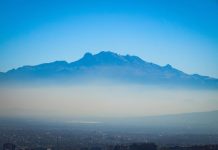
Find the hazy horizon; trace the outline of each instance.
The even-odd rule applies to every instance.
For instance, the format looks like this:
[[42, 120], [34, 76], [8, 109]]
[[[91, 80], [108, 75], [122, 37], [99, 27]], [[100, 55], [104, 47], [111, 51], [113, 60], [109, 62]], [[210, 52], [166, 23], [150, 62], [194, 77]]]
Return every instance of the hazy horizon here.
[[0, 88], [0, 111], [1, 117], [7, 116], [34, 117], [76, 117], [82, 117], [86, 116], [95, 117], [134, 117], [169, 114], [175, 114], [193, 112], [200, 112], [218, 110], [218, 94], [217, 90], [174, 88], [167, 88], [151, 86], [146, 86], [134, 84], [120, 84], [112, 83], [108, 84], [90, 83], [88, 84], [65, 85], [35, 86], [6, 86]]

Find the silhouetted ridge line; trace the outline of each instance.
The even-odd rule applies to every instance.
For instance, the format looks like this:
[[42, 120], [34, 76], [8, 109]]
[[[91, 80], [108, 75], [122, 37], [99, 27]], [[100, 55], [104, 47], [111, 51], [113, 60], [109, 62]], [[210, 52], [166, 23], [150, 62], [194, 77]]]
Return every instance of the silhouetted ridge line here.
[[128, 83], [134, 83], [147, 85], [148, 84], [174, 86], [199, 87], [197, 88], [218, 88], [218, 79], [213, 78], [206, 76], [202, 76], [197, 74], [191, 75], [185, 73], [173, 67], [169, 63], [165, 66], [160, 66], [156, 64], [147, 62], [143, 60], [137, 56], [126, 55], [122, 55], [108, 51], [103, 51], [97, 54], [85, 53], [82, 58], [76, 61], [69, 63], [65, 61], [57, 61], [49, 63], [45, 63], [33, 66], [25, 66], [10, 70], [5, 73], [0, 73], [0, 81], [3, 83], [9, 83], [20, 81], [24, 82], [25, 81], [33, 82], [35, 81], [40, 82], [41, 80], [45, 81], [58, 82], [62, 82], [66, 81], [72, 83], [82, 81], [98, 80], [100, 79], [116, 81]]

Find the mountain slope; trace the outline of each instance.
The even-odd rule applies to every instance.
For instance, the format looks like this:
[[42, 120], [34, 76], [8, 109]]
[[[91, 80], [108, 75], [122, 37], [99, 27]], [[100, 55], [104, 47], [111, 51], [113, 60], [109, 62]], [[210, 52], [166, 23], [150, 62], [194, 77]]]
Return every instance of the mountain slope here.
[[119, 55], [115, 53], [107, 51], [108, 52], [103, 51], [99, 53], [94, 55], [87, 53], [80, 59], [74, 62], [68, 63], [64, 61], [57, 61], [50, 63], [46, 63], [34, 66], [25, 66], [15, 69], [10, 70], [7, 72], [0, 75], [1, 82], [22, 81], [22, 82], [30, 80], [31, 81], [49, 80], [60, 81], [75, 81], [87, 79], [91, 80], [94, 79], [107, 79], [111, 80], [128, 82], [144, 84], [148, 84], [179, 85], [203, 87], [207, 87], [218, 88], [218, 79], [211, 78], [206, 76], [194, 75], [189, 75], [181, 71], [174, 68], [170, 65], [162, 66], [147, 62], [136, 56], [125, 55]]
[[117, 126], [121, 126], [121, 128], [125, 129], [125, 127], [129, 127], [141, 129], [141, 133], [143, 128], [146, 132], [154, 133], [158, 133], [158, 134], [162, 133], [187, 134], [194, 134], [192, 133], [203, 134], [207, 133], [217, 134], [218, 132], [218, 119], [217, 114], [218, 116], [218, 110], [214, 111], [202, 112], [198, 112], [179, 114], [172, 114], [168, 115], [150, 116], [140, 117], [112, 118], [108, 119], [100, 118], [96, 118], [92, 119], [92, 121], [101, 122], [112, 125]]

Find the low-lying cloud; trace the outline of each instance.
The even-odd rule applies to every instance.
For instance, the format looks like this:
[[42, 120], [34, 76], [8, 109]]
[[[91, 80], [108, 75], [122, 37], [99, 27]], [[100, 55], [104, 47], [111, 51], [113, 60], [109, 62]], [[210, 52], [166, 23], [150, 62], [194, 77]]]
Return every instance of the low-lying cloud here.
[[175, 89], [156, 87], [147, 87], [139, 85], [120, 85], [112, 84], [108, 85], [98, 84], [91, 84], [87, 85], [57, 86], [13, 87], [0, 87], [0, 116], [10, 116], [17, 117], [15, 116], [30, 117], [73, 117], [88, 116], [111, 117], [128, 117], [139, 116], [158, 115], [205, 111], [218, 110], [218, 92], [214, 90], [204, 90], [182, 89]]

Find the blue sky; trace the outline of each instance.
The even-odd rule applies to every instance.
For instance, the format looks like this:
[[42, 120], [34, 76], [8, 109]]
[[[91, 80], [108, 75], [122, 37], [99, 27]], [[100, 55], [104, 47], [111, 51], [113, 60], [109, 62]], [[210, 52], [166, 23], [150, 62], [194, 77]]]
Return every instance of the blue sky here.
[[0, 2], [0, 71], [6, 71], [10, 69], [25, 65], [32, 65], [59, 60], [65, 60], [69, 62], [79, 59], [87, 51], [94, 53], [104, 50], [108, 50], [123, 54], [137, 55], [147, 61], [156, 63], [160, 65], [170, 64], [175, 67], [188, 73], [197, 73], [211, 76], [218, 77], [218, 0], [184, 0], [182, 1], [168, 0], [88, 0], [2, 0]]

